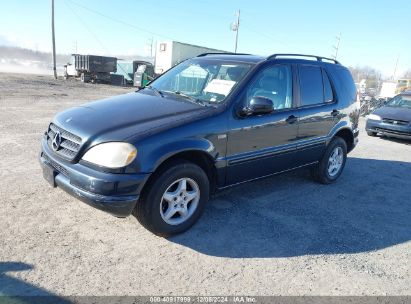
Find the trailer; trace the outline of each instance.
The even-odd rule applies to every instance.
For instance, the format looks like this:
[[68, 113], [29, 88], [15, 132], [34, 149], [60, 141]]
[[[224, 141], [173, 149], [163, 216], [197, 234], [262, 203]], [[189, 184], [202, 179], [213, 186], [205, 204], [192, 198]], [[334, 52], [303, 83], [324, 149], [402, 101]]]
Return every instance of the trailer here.
[[179, 63], [189, 58], [194, 57], [203, 53], [226, 53], [226, 51], [223, 51], [200, 46], [183, 43], [175, 41], [164, 41], [157, 44], [156, 50], [155, 65], [155, 74], [159, 75], [163, 73]]
[[68, 64], [64, 66], [64, 78], [74, 77], [78, 78], [79, 77], [82, 82], [99, 82], [110, 83], [111, 81], [110, 73], [115, 73], [117, 70], [117, 58], [113, 57], [90, 55], [72, 54], [70, 60]]
[[382, 83], [381, 89], [378, 97], [380, 98], [387, 99], [394, 97], [396, 94], [396, 89], [397, 83], [393, 82], [388, 82], [388, 81]]

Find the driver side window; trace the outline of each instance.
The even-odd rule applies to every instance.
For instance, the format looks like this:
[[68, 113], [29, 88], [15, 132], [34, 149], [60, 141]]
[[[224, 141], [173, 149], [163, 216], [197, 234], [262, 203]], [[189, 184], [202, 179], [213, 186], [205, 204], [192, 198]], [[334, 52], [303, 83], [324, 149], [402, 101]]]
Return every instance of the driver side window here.
[[287, 109], [292, 107], [292, 71], [290, 66], [284, 65], [274, 65], [276, 66], [271, 66], [259, 71], [256, 77], [247, 90], [247, 101], [254, 97], [264, 97], [272, 100], [275, 110]]

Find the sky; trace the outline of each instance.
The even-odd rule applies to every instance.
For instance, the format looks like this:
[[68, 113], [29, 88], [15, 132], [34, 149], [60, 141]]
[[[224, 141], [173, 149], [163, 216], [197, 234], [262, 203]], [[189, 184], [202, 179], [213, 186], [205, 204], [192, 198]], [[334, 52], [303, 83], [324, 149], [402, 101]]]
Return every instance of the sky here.
[[[388, 77], [393, 75], [398, 58], [397, 76], [411, 68], [411, 1], [407, 0], [390, 1], [386, 0], [346, 0], [342, 1], [306, 0], [283, 1], [275, 0], [99, 0], [55, 0], [55, 13], [56, 45], [58, 53], [67, 54], [75, 52], [81, 53], [115, 55], [149, 55], [151, 40], [155, 43], [165, 40], [174, 40], [234, 52], [235, 32], [230, 30], [230, 24], [236, 20], [236, 11], [240, 10], [240, 25], [238, 33], [238, 52], [266, 55], [274, 53], [294, 53], [313, 54], [329, 57], [335, 54], [336, 37], [340, 35], [341, 39], [337, 59], [347, 66], [370, 66], [379, 70]], [[51, 0], [2, 0], [0, 7], [0, 45], [13, 45], [51, 52]]]

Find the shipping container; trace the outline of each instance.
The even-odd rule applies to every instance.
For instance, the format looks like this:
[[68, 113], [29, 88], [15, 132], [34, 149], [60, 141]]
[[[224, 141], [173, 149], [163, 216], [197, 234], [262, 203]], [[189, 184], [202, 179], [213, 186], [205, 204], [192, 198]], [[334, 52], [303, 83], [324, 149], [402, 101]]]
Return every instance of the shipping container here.
[[179, 42], [175, 41], [164, 41], [157, 44], [156, 50], [155, 65], [155, 74], [161, 74], [181, 62], [185, 60], [190, 58], [195, 57], [203, 53], [227, 53], [225, 51], [194, 45]]

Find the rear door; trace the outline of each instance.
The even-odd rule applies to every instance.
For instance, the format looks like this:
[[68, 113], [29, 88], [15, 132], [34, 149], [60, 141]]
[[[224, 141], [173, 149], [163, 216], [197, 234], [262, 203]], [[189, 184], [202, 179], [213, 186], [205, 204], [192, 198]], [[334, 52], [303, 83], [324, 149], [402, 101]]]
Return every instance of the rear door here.
[[298, 115], [299, 119], [298, 130], [297, 159], [300, 166], [309, 163], [319, 160], [325, 150], [327, 138], [330, 132], [338, 121], [339, 113], [337, 109], [336, 96], [330, 79], [325, 69], [319, 66], [313, 65], [298, 65], [299, 85], [299, 106]]
[[256, 73], [255, 77], [246, 88], [240, 103], [244, 104], [255, 96], [268, 98], [273, 101], [275, 110], [270, 114], [244, 117], [232, 116], [229, 122], [229, 126], [227, 153], [227, 184], [232, 184], [256, 178], [287, 169], [293, 166], [296, 148], [296, 142], [298, 126], [298, 119], [294, 116], [293, 81], [293, 69], [291, 65], [283, 64], [270, 64]]

